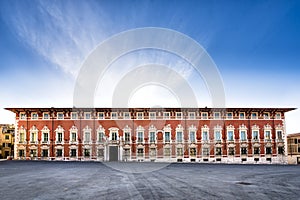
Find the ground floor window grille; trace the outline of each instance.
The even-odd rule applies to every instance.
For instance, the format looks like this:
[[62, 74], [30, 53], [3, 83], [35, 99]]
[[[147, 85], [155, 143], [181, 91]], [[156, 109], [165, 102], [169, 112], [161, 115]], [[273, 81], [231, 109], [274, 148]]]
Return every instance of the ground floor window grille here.
[[56, 157], [62, 157], [63, 153], [62, 149], [57, 149], [56, 153]]
[[[284, 154], [284, 148], [283, 147], [278, 147], [278, 154], [283, 155]], [[300, 149], [299, 150], [300, 150]], [[300, 152], [300, 151], [299, 151]]]
[[48, 149], [43, 149], [42, 152], [42, 157], [48, 157]]
[[130, 157], [130, 149], [124, 149], [124, 157], [125, 159], [129, 159]]
[[232, 156], [235, 154], [234, 149], [234, 147], [229, 147], [228, 152], [229, 155]]
[[90, 157], [90, 149], [84, 149], [84, 156], [86, 157]]
[[165, 148], [164, 151], [164, 155], [165, 157], [169, 157], [170, 155], [170, 148]]
[[267, 155], [272, 154], [272, 148], [270, 147], [266, 147], [266, 153]]
[[254, 155], [259, 155], [260, 154], [260, 150], [259, 147], [254, 147]]
[[196, 156], [196, 148], [190, 148], [190, 156], [194, 156], [192, 157]]
[[24, 157], [25, 155], [25, 154], [24, 150], [19, 150], [19, 157]]
[[216, 150], [216, 155], [218, 156], [222, 155], [222, 151], [221, 147], [217, 147]]
[[203, 156], [209, 156], [209, 148], [203, 148], [202, 151]]
[[139, 154], [136, 156], [140, 157], [143, 157], [144, 155], [144, 149], [140, 148], [139, 148], [137, 153]]
[[74, 157], [78, 156], [77, 155], [77, 150], [75, 149], [71, 149], [71, 155], [69, 156]]
[[241, 155], [247, 155], [247, 148], [246, 147], [242, 147], [241, 150]]
[[156, 148], [151, 148], [150, 151], [150, 156], [152, 157], [156, 157]]
[[98, 149], [97, 155], [99, 156], [97, 157], [104, 157], [104, 149]]
[[177, 148], [177, 156], [183, 156], [183, 149], [181, 148]]

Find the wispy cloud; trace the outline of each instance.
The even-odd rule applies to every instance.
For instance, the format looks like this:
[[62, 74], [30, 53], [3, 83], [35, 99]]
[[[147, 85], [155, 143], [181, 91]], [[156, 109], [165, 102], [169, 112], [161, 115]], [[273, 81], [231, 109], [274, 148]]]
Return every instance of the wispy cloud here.
[[[59, 1], [55, 2], [49, 1], [19, 1], [17, 2], [13, 2], [4, 8], [2, 8], [3, 18], [10, 28], [19, 38], [19, 40], [23, 42], [48, 61], [54, 64], [66, 73], [76, 77], [80, 66], [84, 59], [97, 44], [106, 37], [106, 36], [102, 29], [101, 22], [108, 23], [108, 19], [101, 13], [101, 8], [97, 8], [99, 12], [93, 12], [93, 7], [98, 6], [89, 1], [89, 4], [77, 1], [75, 6], [72, 1]], [[79, 13], [84, 13], [84, 15], [80, 15]]]

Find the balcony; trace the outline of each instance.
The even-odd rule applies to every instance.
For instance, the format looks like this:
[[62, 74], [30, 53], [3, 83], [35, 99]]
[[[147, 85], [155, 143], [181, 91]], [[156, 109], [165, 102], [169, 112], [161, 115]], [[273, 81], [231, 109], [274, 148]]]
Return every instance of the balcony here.
[[37, 144], [39, 142], [35, 141], [30, 141], [30, 144]]
[[62, 141], [58, 140], [60, 141], [55, 141], [55, 144], [63, 144], [63, 141]]
[[41, 144], [49, 144], [49, 141], [42, 141]]
[[271, 143], [272, 141], [272, 139], [264, 139], [265, 143]]
[[259, 143], [260, 141], [260, 140], [256, 138], [257, 139], [252, 139], [252, 143]]

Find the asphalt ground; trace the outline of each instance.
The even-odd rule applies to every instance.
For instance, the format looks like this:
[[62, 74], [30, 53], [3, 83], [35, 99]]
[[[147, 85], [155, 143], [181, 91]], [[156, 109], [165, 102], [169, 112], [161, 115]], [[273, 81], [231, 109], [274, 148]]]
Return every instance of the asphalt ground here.
[[4, 161], [0, 163], [0, 199], [110, 199], [225, 199], [300, 199], [300, 166], [293, 165], [246, 165], [222, 164], [178, 163], [168, 164], [152, 163], [118, 163], [84, 162], [32, 161]]

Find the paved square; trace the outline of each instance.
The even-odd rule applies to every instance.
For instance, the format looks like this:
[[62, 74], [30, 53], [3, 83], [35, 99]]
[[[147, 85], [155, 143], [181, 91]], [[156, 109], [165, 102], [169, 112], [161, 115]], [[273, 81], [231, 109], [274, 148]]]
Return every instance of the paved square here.
[[[168, 165], [161, 163], [109, 163], [110, 167], [105, 164], [98, 162], [74, 162], [20, 161], [4, 161], [0, 163], [0, 198], [3, 199], [300, 199], [300, 166], [266, 165], [232, 165], [210, 164], [188, 163], [176, 163]], [[134, 172], [148, 171], [144, 173], [136, 173]]]

